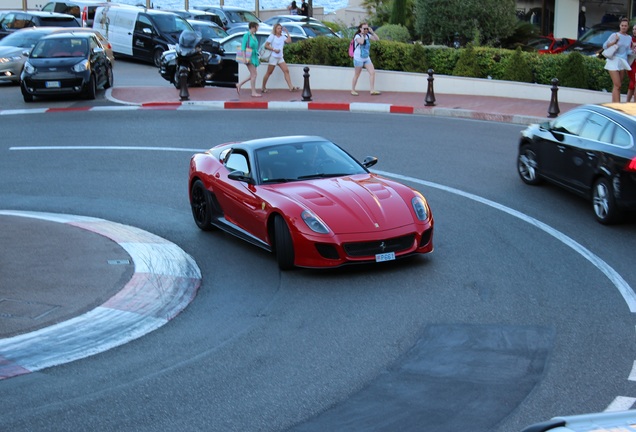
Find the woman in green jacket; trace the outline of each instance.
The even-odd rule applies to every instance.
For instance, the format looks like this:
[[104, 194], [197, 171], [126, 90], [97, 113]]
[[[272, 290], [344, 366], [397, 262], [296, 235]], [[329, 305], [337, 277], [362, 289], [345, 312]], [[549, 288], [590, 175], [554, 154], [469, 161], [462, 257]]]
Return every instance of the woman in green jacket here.
[[259, 47], [258, 39], [255, 34], [259, 26], [257, 22], [249, 22], [249, 31], [244, 34], [241, 47], [244, 52], [248, 45], [252, 50], [250, 61], [246, 65], [249, 71], [250, 76], [236, 85], [237, 92], [240, 96], [240, 88], [249, 80], [251, 84], [251, 97], [261, 97], [262, 95], [256, 92], [256, 88], [257, 68], [260, 64], [258, 51]]

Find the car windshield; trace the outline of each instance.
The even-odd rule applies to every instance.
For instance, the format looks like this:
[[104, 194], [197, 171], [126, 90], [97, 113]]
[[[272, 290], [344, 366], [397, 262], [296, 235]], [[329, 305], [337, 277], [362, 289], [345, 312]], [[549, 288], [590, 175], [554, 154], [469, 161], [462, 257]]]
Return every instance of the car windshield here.
[[248, 11], [226, 11], [228, 18], [232, 23], [247, 22], [255, 22], [259, 23], [262, 21], [252, 13]]
[[316, 37], [317, 36], [327, 36], [331, 37], [335, 36], [331, 30], [328, 27], [319, 25], [312, 25], [311, 23], [303, 25], [303, 26], [308, 36]]
[[600, 46], [604, 44], [612, 33], [616, 33], [618, 29], [591, 29], [580, 38], [579, 41], [581, 43], [590, 44]]
[[300, 143], [278, 145], [256, 150], [256, 159], [260, 174], [260, 183], [281, 183], [293, 181], [347, 176], [366, 173], [365, 169], [345, 152], [333, 143], [326, 141], [302, 142]]
[[166, 33], [179, 33], [185, 30], [192, 30], [192, 28], [186, 20], [181, 17], [177, 15], [167, 14], [165, 15], [154, 15], [153, 17], [158, 28], [161, 32]]
[[0, 40], [0, 46], [8, 46], [24, 48], [31, 48], [47, 33], [43, 32], [26, 30], [28, 31], [18, 31], [11, 34]]
[[31, 54], [31, 58], [48, 58], [71, 57], [86, 57], [88, 48], [88, 45], [86, 39], [80, 38], [57, 38], [51, 39], [41, 40], [34, 48]]

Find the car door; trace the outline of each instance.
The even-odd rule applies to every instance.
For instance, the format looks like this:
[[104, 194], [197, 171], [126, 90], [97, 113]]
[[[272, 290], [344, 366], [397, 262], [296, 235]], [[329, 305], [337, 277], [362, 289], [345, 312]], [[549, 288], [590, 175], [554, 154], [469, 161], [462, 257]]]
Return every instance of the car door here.
[[255, 186], [242, 181], [233, 180], [228, 178], [229, 173], [237, 170], [245, 173], [251, 175], [252, 164], [250, 162], [246, 153], [241, 150], [232, 150], [226, 158], [224, 164], [227, 170], [220, 170], [215, 174], [216, 178], [216, 196], [224, 212], [226, 219], [240, 227], [251, 234], [265, 241], [264, 220], [266, 213], [262, 206], [262, 200], [255, 194], [256, 190]]
[[565, 164], [564, 168], [566, 177], [565, 180], [569, 186], [578, 191], [584, 192], [591, 186], [590, 184], [597, 171], [599, 160], [599, 152], [601, 145], [600, 140], [602, 135], [611, 136], [615, 133], [615, 124], [608, 118], [597, 113], [592, 112], [586, 119], [579, 134], [578, 140], [573, 140], [573, 144], [565, 149]]
[[560, 183], [566, 183], [569, 176], [567, 172], [570, 168], [571, 163], [568, 159], [572, 153], [572, 148], [578, 146], [580, 142], [579, 134], [582, 127], [590, 113], [588, 110], [575, 110], [564, 114], [551, 123], [550, 133], [538, 141], [538, 150], [539, 165], [544, 175]]
[[154, 40], [156, 33], [153, 23], [149, 17], [145, 13], [140, 13], [138, 16], [136, 21], [132, 38], [132, 47], [133, 55], [135, 58], [147, 61], [152, 61], [152, 57], [154, 48]]
[[107, 74], [108, 62], [105, 50], [104, 49], [99, 42], [96, 37], [91, 35], [89, 39], [89, 52], [90, 62], [96, 75], [97, 83], [102, 84], [106, 82], [107, 78]]

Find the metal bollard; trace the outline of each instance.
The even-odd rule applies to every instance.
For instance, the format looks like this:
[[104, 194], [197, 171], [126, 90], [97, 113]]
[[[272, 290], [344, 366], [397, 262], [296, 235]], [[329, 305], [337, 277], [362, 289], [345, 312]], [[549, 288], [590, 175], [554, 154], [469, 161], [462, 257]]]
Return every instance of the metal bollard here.
[[551, 92], [551, 99], [550, 104], [548, 110], [548, 118], [554, 118], [558, 116], [560, 112], [557, 93], [558, 93], [558, 83], [559, 81], [556, 77], [551, 80], [552, 85]]
[[310, 89], [309, 78], [309, 67], [305, 67], [303, 68], [304, 72], [304, 83], [302, 95], [302, 101], [312, 101], [312, 94]]
[[427, 78], [428, 82], [427, 95], [426, 93], [425, 101], [425, 105], [428, 106], [434, 106], [435, 104], [435, 97], [434, 93], [433, 84], [434, 79], [433, 76], [434, 70], [432, 69], [428, 69], [428, 73], [429, 77]]

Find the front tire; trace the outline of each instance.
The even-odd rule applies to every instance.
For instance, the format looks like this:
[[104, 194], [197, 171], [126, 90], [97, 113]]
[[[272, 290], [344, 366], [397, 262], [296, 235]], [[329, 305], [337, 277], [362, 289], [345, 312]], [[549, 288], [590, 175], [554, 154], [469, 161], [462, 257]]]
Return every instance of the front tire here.
[[190, 199], [192, 212], [195, 223], [202, 231], [210, 231], [214, 229], [214, 227], [211, 223], [213, 215], [213, 207], [210, 192], [205, 187], [202, 181], [196, 180], [193, 185], [190, 192]]
[[536, 185], [541, 183], [541, 179], [538, 174], [538, 166], [539, 168], [538, 159], [536, 153], [527, 143], [520, 148], [517, 163], [517, 167], [519, 175], [523, 182], [529, 185]]
[[289, 270], [294, 268], [294, 250], [292, 238], [288, 227], [282, 216], [276, 216], [274, 222], [275, 251], [278, 265], [281, 270]]
[[161, 57], [164, 51], [163, 49], [157, 48], [153, 53], [153, 62], [155, 66], [159, 68], [161, 65]]
[[91, 74], [85, 93], [85, 98], [88, 100], [93, 100], [96, 98], [97, 88], [97, 84], [95, 76]]
[[114, 83], [114, 78], [113, 73], [112, 66], [107, 68], [107, 77], [106, 82], [104, 85], [104, 89], [108, 89], [112, 87]]
[[614, 198], [612, 186], [607, 178], [601, 177], [594, 184], [592, 191], [592, 201], [594, 214], [598, 222], [607, 225], [618, 222], [621, 218], [621, 211], [617, 206]]

